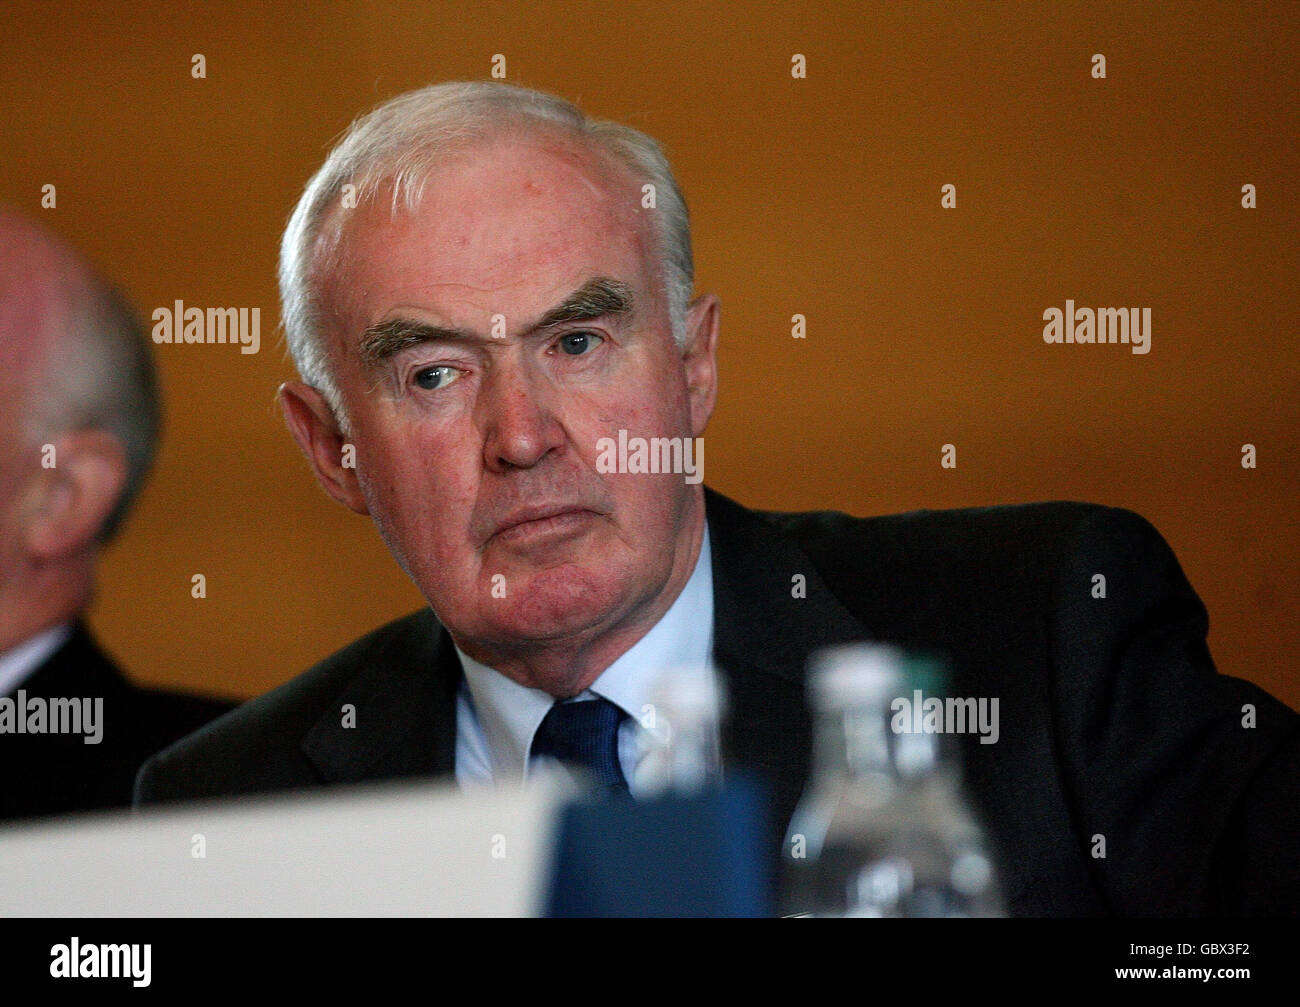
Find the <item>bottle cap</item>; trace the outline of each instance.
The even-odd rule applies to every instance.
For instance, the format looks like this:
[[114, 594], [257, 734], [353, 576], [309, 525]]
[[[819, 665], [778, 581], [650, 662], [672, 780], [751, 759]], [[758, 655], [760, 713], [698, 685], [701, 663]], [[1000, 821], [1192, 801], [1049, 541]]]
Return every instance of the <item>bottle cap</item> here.
[[906, 687], [910, 690], [919, 689], [927, 696], [946, 697], [950, 686], [950, 675], [946, 662], [937, 656], [924, 653], [909, 652], [904, 658], [903, 665]]
[[676, 712], [679, 716], [720, 720], [726, 713], [727, 699], [725, 685], [713, 665], [689, 666], [673, 666], [664, 671], [656, 678], [650, 691], [651, 702], [659, 708]]
[[814, 708], [820, 710], [835, 710], [857, 705], [874, 704], [899, 693], [903, 683], [905, 654], [899, 648], [883, 643], [870, 642], [840, 645], [817, 651], [810, 660], [808, 686], [809, 697]]

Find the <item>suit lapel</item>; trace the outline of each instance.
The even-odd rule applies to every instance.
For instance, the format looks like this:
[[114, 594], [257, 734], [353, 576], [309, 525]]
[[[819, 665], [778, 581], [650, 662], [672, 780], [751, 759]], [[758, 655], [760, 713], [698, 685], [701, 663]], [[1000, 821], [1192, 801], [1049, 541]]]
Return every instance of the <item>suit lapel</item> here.
[[85, 696], [116, 696], [126, 692], [128, 687], [122, 675], [93, 640], [84, 624], [79, 620], [73, 624], [69, 637], [19, 687], [32, 696], [52, 697]]
[[[427, 608], [387, 628], [376, 643], [361, 650], [361, 667], [301, 742], [301, 749], [327, 782], [357, 782], [361, 780], [451, 774], [454, 770], [456, 727], [456, 695], [462, 671], [449, 635]], [[344, 726], [344, 708], [350, 705], [355, 712], [355, 726]]]
[[712, 551], [715, 613], [714, 659], [724, 675], [729, 695], [729, 712], [722, 739], [729, 764], [758, 770], [771, 788], [774, 829], [782, 834], [802, 791], [811, 756], [811, 720], [804, 702], [804, 667], [811, 653], [829, 644], [870, 638], [867, 628], [834, 598], [799, 545], [765, 520], [718, 493], [705, 490]]

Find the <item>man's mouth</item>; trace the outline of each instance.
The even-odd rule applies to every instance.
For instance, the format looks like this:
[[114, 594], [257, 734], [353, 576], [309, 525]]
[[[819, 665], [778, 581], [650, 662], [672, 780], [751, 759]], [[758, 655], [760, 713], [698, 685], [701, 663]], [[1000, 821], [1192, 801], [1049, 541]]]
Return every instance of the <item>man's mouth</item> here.
[[553, 505], [524, 508], [513, 513], [499, 523], [490, 540], [495, 543], [530, 544], [535, 541], [566, 536], [582, 532], [597, 515], [592, 511], [576, 505]]

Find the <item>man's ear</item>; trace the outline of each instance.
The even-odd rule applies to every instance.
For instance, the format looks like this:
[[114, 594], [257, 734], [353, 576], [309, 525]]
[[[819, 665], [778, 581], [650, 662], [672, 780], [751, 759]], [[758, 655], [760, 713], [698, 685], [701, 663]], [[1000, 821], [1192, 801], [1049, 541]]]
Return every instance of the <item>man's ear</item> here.
[[64, 434], [51, 443], [47, 466], [33, 472], [24, 504], [23, 517], [26, 545], [33, 559], [49, 562], [67, 559], [92, 547], [121, 497], [127, 478], [126, 452], [118, 439], [107, 431], [88, 429]]
[[319, 390], [302, 382], [288, 382], [281, 385], [278, 394], [287, 427], [309, 462], [322, 488], [334, 499], [359, 514], [369, 514], [357, 477], [354, 445], [347, 442], [329, 404]]
[[717, 393], [717, 349], [720, 330], [720, 301], [714, 294], [705, 294], [696, 299], [688, 308], [686, 323], [686, 338], [683, 350], [683, 361], [687, 382], [691, 413], [693, 436], [701, 436], [715, 408]]

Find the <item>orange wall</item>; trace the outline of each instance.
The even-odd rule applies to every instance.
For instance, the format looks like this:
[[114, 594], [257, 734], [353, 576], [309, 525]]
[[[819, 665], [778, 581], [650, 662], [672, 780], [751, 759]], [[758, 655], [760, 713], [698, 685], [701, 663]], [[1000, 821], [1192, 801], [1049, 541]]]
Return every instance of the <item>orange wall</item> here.
[[[138, 678], [249, 697], [270, 688], [359, 634], [422, 603], [367, 522], [331, 503], [316, 487], [281, 424], [272, 393], [291, 372], [277, 339], [274, 272], [280, 229], [300, 188], [349, 119], [382, 99], [431, 81], [487, 76], [493, 53], [505, 54], [509, 80], [565, 94], [594, 114], [626, 120], [665, 141], [693, 208], [699, 288], [717, 291], [725, 304], [721, 401], [708, 438], [708, 482], [752, 506], [880, 512], [1059, 498], [1090, 499], [1140, 510], [1166, 534], [1211, 611], [1211, 643], [1222, 671], [1253, 679], [1300, 707], [1297, 500], [1297, 20], [1294, 5], [1175, 4], [1168, 13], [1128, 3], [988, 6], [784, 4], [738, 14], [733, 5], [565, 4], [562, 13], [520, 4], [310, 4], [297, 11], [245, 1], [206, 6], [89, 3], [8, 5], [0, 44], [2, 201], [25, 208], [90, 253], [123, 284], [143, 313], [172, 302], [262, 307], [264, 348], [254, 357], [220, 346], [158, 346], [169, 425], [159, 467], [127, 532], [107, 557], [93, 623]], [[1091, 305], [1152, 307], [1153, 350], [1043, 344], [1041, 312], [1069, 298]], [[58, 209], [39, 209], [40, 185], [57, 184]], [[940, 444], [957, 445], [958, 469], [940, 469]], [[942, 184], [957, 185], [958, 209], [940, 209]], [[1242, 184], [1257, 185], [1259, 209], [1240, 207]], [[791, 54], [807, 56], [807, 80], [790, 78]], [[807, 340], [790, 338], [793, 313], [808, 316]], [[1241, 469], [1244, 442], [1258, 446], [1258, 469]], [[190, 78], [191, 54], [207, 57], [207, 80]], [[207, 599], [190, 598], [193, 572], [207, 576]], [[1107, 80], [1089, 76], [1095, 52], [1107, 56]]]

